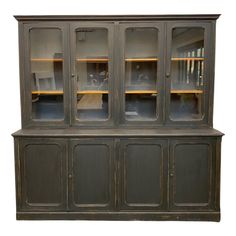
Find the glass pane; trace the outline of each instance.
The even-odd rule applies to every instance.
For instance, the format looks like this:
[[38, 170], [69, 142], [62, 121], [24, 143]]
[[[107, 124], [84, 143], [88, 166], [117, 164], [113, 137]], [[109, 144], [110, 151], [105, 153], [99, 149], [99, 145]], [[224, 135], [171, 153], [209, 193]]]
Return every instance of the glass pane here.
[[61, 30], [57, 29], [45, 29], [41, 28], [39, 29], [34, 29], [30, 30], [30, 49], [31, 71], [31, 82], [32, 104], [32, 119], [63, 119], [64, 115], [63, 100], [63, 64], [62, 41], [62, 34]]
[[109, 88], [108, 87], [109, 76], [108, 65], [108, 33], [107, 29], [101, 28], [81, 28], [76, 31], [76, 68], [77, 90], [77, 119], [82, 120], [102, 120], [107, 119], [109, 114], [108, 109]]
[[172, 47], [171, 70], [171, 94], [170, 115], [172, 120], [198, 120], [202, 118], [203, 113], [204, 69], [204, 28], [194, 28], [184, 27], [182, 28], [177, 28], [173, 29], [172, 36]]
[[125, 33], [125, 116], [127, 120], [155, 120], [157, 117], [156, 103], [158, 91], [157, 90], [157, 78], [158, 56], [158, 32], [156, 28], [128, 28]]

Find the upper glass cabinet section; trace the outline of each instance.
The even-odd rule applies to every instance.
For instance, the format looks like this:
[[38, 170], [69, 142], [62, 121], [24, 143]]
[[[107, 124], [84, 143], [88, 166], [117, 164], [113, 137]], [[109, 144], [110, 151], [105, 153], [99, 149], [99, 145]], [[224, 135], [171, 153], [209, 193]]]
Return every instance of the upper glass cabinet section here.
[[30, 62], [30, 69], [31, 75], [30, 79], [32, 104], [32, 110], [31, 115], [33, 120], [63, 120], [64, 116], [63, 97], [63, 61], [62, 38], [62, 32], [60, 29], [52, 28], [33, 28], [29, 30]]
[[107, 120], [109, 116], [109, 80], [110, 80], [108, 44], [108, 29], [104, 28], [84, 27], [86, 28], [76, 28], [76, 41], [75, 70], [76, 98], [76, 119], [79, 121], [96, 121]]
[[171, 61], [171, 71], [170, 106], [170, 119], [176, 121], [182, 121], [201, 120], [204, 114], [203, 110], [204, 102], [204, 87], [205, 83], [204, 66], [205, 55], [204, 28], [198, 27], [178, 27], [172, 29]]
[[203, 19], [196, 20], [184, 15], [182, 19], [156, 20], [151, 18], [144, 21], [137, 16], [137, 20], [128, 19], [112, 20], [78, 19], [58, 21], [53, 19], [49, 21], [25, 21], [19, 23], [20, 41], [20, 56], [22, 108], [22, 124], [23, 128], [38, 127], [60, 127], [65, 128], [70, 126], [84, 128], [108, 128], [130, 127], [134, 128], [162, 126], [177, 127], [212, 126], [212, 120], [214, 77], [214, 47], [215, 21]]
[[158, 80], [157, 75], [159, 55], [158, 46], [158, 29], [150, 27], [130, 27], [125, 30], [125, 46], [124, 50], [125, 70], [124, 86], [125, 104], [125, 119], [131, 121], [135, 121], [156, 120], [158, 115], [157, 106], [157, 98], [158, 94], [157, 81]]

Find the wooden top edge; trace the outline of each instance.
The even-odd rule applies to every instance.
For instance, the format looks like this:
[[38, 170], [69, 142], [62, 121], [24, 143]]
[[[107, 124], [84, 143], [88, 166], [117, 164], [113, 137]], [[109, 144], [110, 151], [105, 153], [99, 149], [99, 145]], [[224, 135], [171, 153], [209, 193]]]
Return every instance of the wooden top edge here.
[[219, 18], [220, 14], [170, 14], [168, 15], [15, 15], [14, 17], [19, 21], [56, 21], [56, 20], [60, 21], [64, 21], [71, 20], [69, 21], [78, 20], [83, 20], [90, 21], [97, 20], [95, 21], [112, 20], [122, 21], [131, 20], [215, 20]]
[[224, 134], [216, 129], [210, 128], [189, 129], [185, 128], [179, 129], [172, 128], [142, 129], [101, 129], [87, 129], [69, 128], [64, 129], [21, 129], [11, 135], [14, 137], [60, 137], [65, 138], [69, 137], [73, 138], [80, 137], [175, 137], [173, 136], [180, 137], [215, 137], [213, 136], [220, 137], [224, 135]]

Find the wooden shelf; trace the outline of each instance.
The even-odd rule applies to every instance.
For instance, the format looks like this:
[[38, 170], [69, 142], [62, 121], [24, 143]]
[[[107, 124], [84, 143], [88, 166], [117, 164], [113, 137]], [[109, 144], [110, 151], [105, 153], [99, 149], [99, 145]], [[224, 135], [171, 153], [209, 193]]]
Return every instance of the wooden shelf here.
[[[128, 90], [124, 92], [127, 94], [156, 94], [159, 92], [155, 90]], [[171, 90], [171, 94], [191, 94], [195, 93], [197, 94], [201, 94], [204, 92], [201, 90], [197, 90], [191, 89], [193, 90]]]
[[32, 57], [31, 62], [61, 62], [64, 60], [60, 58], [33, 58]]
[[32, 94], [35, 94], [38, 95], [36, 94], [41, 95], [60, 95], [64, 93], [62, 90], [42, 90], [38, 91], [32, 91]]
[[109, 59], [107, 58], [77, 58], [76, 61], [79, 62], [95, 63], [104, 63], [109, 61]]
[[125, 94], [156, 94], [159, 93], [155, 90], [127, 90], [126, 89]]
[[203, 92], [203, 90], [198, 90], [194, 89], [186, 90], [188, 89], [184, 90], [171, 90], [171, 94], [195, 94], [193, 93], [202, 94]]
[[200, 58], [194, 57], [196, 58], [192, 57], [193, 58], [188, 57], [190, 58], [171, 58], [171, 61], [191, 61], [189, 60], [194, 61], [202, 61], [205, 59], [203, 58], [202, 58], [198, 57]]
[[[43, 90], [39, 91], [32, 91], [32, 94], [45, 95], [60, 95], [64, 93], [63, 91], [59, 90]], [[203, 92], [203, 90], [189, 89], [191, 90], [171, 90], [171, 94], [202, 94]], [[125, 94], [156, 94], [159, 92], [155, 90], [127, 90], [126, 89]], [[77, 94], [106, 94], [110, 93], [106, 90], [85, 90], [81, 91], [77, 91]]]
[[77, 91], [77, 94], [108, 94], [108, 91], [106, 90], [85, 90], [81, 91]]
[[[38, 91], [32, 91], [32, 94], [45, 95], [59, 95], [64, 94], [64, 92], [60, 90], [42, 90]], [[77, 94], [108, 94], [108, 91], [106, 90], [86, 90], [82, 91], [77, 91]]]
[[156, 58], [126, 58], [125, 61], [128, 62], [150, 62], [157, 61], [160, 59]]

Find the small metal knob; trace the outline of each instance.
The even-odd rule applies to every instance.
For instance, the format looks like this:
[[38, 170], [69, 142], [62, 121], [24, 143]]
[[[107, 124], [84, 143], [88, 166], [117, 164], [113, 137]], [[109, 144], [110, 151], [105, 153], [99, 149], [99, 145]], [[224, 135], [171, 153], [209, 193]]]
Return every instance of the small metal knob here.
[[69, 176], [69, 179], [72, 179], [72, 174], [69, 174], [68, 178]]
[[173, 177], [174, 176], [173, 172], [170, 172], [170, 177]]
[[75, 74], [71, 74], [71, 77], [75, 77]]
[[166, 73], [166, 77], [169, 78], [170, 77], [170, 73]]

